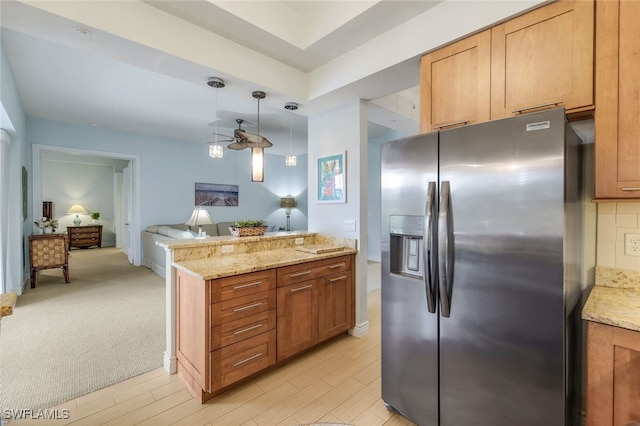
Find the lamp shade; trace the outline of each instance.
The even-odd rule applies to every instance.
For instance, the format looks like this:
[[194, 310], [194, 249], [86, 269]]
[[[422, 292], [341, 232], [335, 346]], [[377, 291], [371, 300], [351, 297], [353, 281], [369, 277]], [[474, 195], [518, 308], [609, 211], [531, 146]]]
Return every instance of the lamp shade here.
[[251, 165], [251, 181], [256, 182], [264, 182], [264, 149], [261, 147], [252, 147], [251, 150], [251, 154], [252, 160]]
[[76, 205], [72, 205], [67, 212], [67, 214], [88, 214], [88, 212], [83, 206], [79, 204], [74, 204]]
[[189, 219], [185, 223], [186, 225], [191, 226], [198, 226], [212, 224], [214, 223], [207, 210], [203, 206], [198, 206], [193, 210], [192, 214]]
[[283, 208], [292, 208], [296, 207], [296, 202], [295, 198], [291, 197], [282, 197], [280, 200], [280, 207]]

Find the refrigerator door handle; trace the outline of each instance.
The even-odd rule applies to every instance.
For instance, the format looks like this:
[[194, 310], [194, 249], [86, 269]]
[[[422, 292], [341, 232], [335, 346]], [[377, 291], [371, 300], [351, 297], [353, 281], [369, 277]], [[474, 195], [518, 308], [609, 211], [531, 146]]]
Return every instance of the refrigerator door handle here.
[[426, 229], [426, 234], [423, 239], [423, 254], [424, 276], [427, 299], [427, 306], [430, 313], [436, 313], [436, 306], [434, 286], [435, 276], [433, 265], [435, 259], [434, 243], [435, 239], [434, 218], [436, 182], [431, 181], [428, 183], [427, 198], [425, 208], [425, 214], [424, 221]]
[[438, 228], [438, 250], [439, 280], [440, 301], [441, 313], [443, 317], [450, 317], [450, 298], [449, 291], [450, 287], [449, 283], [452, 277], [452, 271], [449, 270], [451, 266], [449, 259], [452, 259], [451, 246], [449, 224], [449, 211], [450, 181], [443, 181], [441, 187], [439, 207]]

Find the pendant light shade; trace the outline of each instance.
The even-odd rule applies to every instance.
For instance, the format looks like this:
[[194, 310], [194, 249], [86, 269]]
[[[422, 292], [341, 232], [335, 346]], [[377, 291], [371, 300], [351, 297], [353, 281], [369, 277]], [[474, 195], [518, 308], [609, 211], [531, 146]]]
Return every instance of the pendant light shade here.
[[264, 148], [259, 147], [251, 148], [251, 181], [256, 182], [264, 182]]
[[[292, 149], [293, 140], [292, 135], [292, 121], [290, 118], [290, 152], [285, 158], [285, 166], [296, 166], [297, 162], [297, 157], [293, 154]], [[294, 102], [289, 102], [285, 104], [285, 109], [290, 111], [294, 111], [298, 109], [298, 104]]]
[[221, 146], [216, 143], [214, 144], [210, 144], [209, 147], [209, 156], [213, 158], [223, 158], [223, 150], [222, 146]]
[[288, 154], [285, 158], [285, 165], [288, 166], [296, 166], [297, 162], [297, 160], [296, 156], [292, 154]]
[[207, 84], [215, 89], [215, 115], [214, 119], [215, 125], [214, 144], [209, 144], [209, 156], [213, 158], [223, 158], [223, 151], [222, 147], [218, 143], [218, 119], [217, 115], [218, 103], [218, 96], [217, 89], [225, 87], [225, 82], [221, 79], [216, 77], [212, 77], [208, 80]]

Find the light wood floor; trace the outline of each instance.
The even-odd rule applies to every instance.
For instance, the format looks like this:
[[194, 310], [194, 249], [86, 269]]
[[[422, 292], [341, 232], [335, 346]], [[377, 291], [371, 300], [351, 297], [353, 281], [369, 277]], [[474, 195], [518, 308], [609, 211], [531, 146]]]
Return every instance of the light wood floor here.
[[368, 294], [368, 315], [370, 330], [367, 336], [358, 338], [346, 335], [324, 345], [277, 369], [259, 376], [242, 385], [203, 404], [192, 398], [178, 375], [168, 375], [164, 369], [158, 369], [54, 407], [59, 418], [68, 414], [68, 419], [16, 421], [10, 423], [18, 425], [30, 424], [91, 425], [143, 425], [158, 426], [162, 425], [245, 426], [268, 425], [297, 425], [317, 422], [342, 423], [360, 426], [393, 425], [414, 425], [409, 420], [388, 411], [381, 400], [380, 357], [380, 290]]

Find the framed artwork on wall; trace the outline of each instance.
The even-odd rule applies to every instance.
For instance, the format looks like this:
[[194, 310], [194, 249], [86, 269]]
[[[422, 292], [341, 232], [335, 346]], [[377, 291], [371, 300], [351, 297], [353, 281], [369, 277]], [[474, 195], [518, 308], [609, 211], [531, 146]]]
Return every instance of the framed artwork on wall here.
[[237, 185], [205, 183], [195, 183], [195, 206], [238, 206], [239, 186]]
[[346, 152], [336, 154], [317, 158], [317, 203], [346, 203]]

